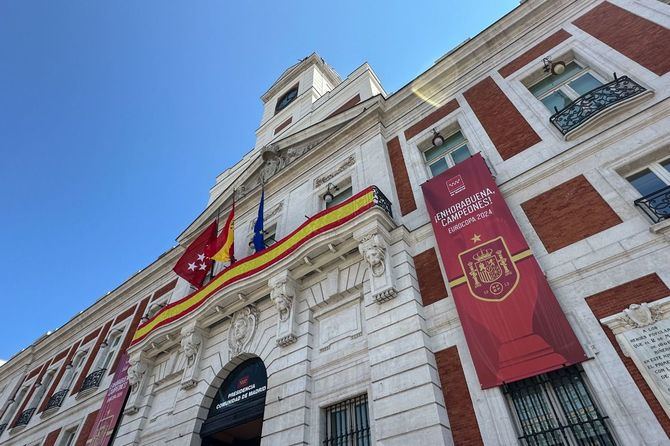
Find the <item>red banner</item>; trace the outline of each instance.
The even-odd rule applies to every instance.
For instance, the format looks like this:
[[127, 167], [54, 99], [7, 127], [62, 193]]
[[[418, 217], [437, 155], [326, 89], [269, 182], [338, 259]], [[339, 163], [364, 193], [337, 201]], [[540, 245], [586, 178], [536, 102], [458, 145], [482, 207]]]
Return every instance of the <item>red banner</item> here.
[[127, 371], [129, 367], [128, 354], [123, 352], [119, 362], [112, 381], [104, 399], [86, 443], [87, 446], [108, 446], [111, 442], [116, 426], [119, 421], [129, 390], [129, 384], [127, 376]]
[[489, 388], [546, 372], [583, 361], [587, 358], [502, 196], [481, 155], [477, 154], [425, 183], [422, 188], [437, 242], [467, 342], [482, 388]]

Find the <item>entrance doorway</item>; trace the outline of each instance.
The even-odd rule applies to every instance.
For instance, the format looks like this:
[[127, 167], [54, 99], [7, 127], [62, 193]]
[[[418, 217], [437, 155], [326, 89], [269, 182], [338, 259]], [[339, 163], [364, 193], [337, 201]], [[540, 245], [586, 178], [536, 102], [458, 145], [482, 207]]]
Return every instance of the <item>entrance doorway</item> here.
[[265, 366], [260, 358], [252, 358], [237, 366], [228, 376], [218, 390], [211, 405], [207, 419], [201, 427], [202, 446], [260, 446], [267, 385], [267, 374]]

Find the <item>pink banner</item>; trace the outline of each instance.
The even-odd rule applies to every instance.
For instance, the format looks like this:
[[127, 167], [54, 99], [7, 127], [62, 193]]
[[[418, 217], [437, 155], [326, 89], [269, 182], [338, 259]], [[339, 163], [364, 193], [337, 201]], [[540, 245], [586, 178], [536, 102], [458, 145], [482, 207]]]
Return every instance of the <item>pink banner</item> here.
[[87, 446], [109, 446], [116, 426], [120, 419], [130, 387], [127, 376], [127, 371], [129, 367], [129, 362], [127, 353], [123, 352], [112, 381], [99, 411], [92, 429], [86, 443]]

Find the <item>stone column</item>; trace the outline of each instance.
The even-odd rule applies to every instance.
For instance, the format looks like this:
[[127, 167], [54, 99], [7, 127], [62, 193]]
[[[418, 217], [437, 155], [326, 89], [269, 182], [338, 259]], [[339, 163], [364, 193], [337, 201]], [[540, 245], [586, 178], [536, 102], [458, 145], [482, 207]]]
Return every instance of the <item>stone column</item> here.
[[404, 240], [391, 244], [390, 234], [377, 223], [353, 235], [360, 242], [359, 249], [370, 267], [369, 279], [364, 284], [364, 315], [368, 338], [368, 345], [371, 376], [371, 387], [369, 396], [370, 422], [374, 430], [374, 441], [385, 446], [414, 444], [437, 445], [453, 444], [434, 355], [430, 349], [416, 277], [408, 243]]

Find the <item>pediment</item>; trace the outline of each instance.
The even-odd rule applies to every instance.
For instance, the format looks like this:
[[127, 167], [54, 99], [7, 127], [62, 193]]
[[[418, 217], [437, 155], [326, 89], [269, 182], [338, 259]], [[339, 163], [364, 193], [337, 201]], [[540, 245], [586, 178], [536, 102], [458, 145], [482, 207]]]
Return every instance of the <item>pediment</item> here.
[[305, 156], [335, 134], [358, 116], [364, 108], [362, 103], [349, 110], [338, 115], [298, 131], [263, 147], [257, 148], [230, 170], [227, 177], [221, 180], [226, 186], [219, 194], [185, 231], [176, 240], [181, 244], [188, 244], [200, 231], [207, 224], [218, 214], [223, 214], [232, 206], [233, 192], [238, 205], [248, 195], [260, 189], [262, 184], [266, 184], [287, 168]]

